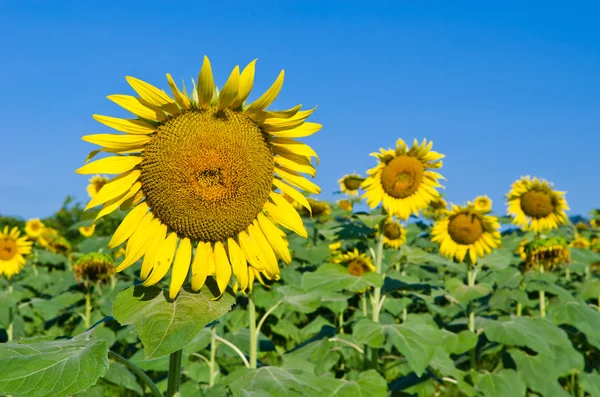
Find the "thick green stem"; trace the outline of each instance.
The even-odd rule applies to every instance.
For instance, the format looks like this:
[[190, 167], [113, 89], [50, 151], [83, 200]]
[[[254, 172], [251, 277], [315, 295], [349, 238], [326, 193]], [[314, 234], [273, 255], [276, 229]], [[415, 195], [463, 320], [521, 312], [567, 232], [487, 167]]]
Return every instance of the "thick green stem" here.
[[211, 345], [210, 350], [209, 373], [209, 386], [213, 386], [214, 384], [216, 365], [216, 353], [217, 347], [216, 328], [214, 325], [211, 332]]
[[130, 361], [116, 353], [109, 351], [108, 353], [108, 357], [124, 365], [129, 368], [132, 372], [140, 378], [144, 384], [148, 386], [151, 391], [152, 397], [163, 397], [163, 395], [155, 384], [146, 373]]
[[85, 326], [88, 330], [91, 325], [91, 310], [92, 312], [91, 294], [89, 288], [86, 292], [85, 301]]
[[[382, 231], [379, 236], [375, 258], [375, 263], [376, 273], [382, 274], [383, 248], [384, 241], [383, 240], [384, 235], [383, 232], [383, 227], [385, 223], [384, 220], [380, 226], [380, 230]], [[379, 322], [380, 307], [381, 295], [381, 287], [375, 287], [373, 291], [372, 300], [371, 299], [372, 307], [372, 320], [375, 322]]]
[[[475, 333], [475, 315], [472, 300], [468, 305], [468, 328], [471, 332]], [[468, 287], [474, 287], [477, 273], [477, 269], [473, 269], [473, 265], [469, 260], [467, 276]], [[476, 346], [470, 351], [470, 364], [472, 369], [476, 369]]]
[[171, 353], [169, 357], [169, 366], [168, 379], [167, 392], [166, 397], [179, 397], [180, 384], [182, 361], [182, 350], [178, 350], [178, 351]]
[[[540, 289], [539, 294], [539, 305], [540, 317], [544, 318], [546, 315], [546, 308], [545, 291]], [[539, 268], [540, 273], [543, 274], [544, 272], [544, 267], [542, 264]]]
[[341, 310], [338, 316], [339, 328], [340, 335], [344, 333], [344, 312], [345, 311]]
[[[14, 338], [14, 323], [13, 325], [14, 317], [13, 308], [11, 307], [10, 306], [8, 316], [9, 314], [9, 323], [7, 329], [7, 334], [8, 340], [9, 342], [13, 340]], [[9, 278], [9, 284], [8, 289], [9, 295], [12, 295], [13, 291], [13, 286]]]
[[257, 369], [258, 337], [256, 330], [256, 310], [255, 305], [253, 301], [253, 295], [250, 293], [248, 303], [249, 324], [250, 344], [250, 368]]
[[313, 223], [313, 246], [316, 246], [318, 241], [318, 230], [317, 225], [315, 220]]
[[365, 294], [364, 291], [361, 295], [360, 302], [361, 300], [361, 309], [364, 317], [367, 317], [368, 313], [367, 303], [367, 299]]

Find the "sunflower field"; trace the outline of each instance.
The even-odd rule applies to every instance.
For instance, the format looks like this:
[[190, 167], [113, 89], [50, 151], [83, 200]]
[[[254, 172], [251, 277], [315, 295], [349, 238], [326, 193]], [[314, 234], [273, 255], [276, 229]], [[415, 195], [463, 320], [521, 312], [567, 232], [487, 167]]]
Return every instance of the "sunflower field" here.
[[317, 133], [322, 125], [308, 120], [316, 109], [268, 110], [283, 87], [283, 70], [269, 89], [250, 102], [256, 63], [235, 67], [219, 90], [215, 84], [210, 62], [206, 57], [198, 75], [188, 86], [178, 86], [167, 73], [169, 93], [135, 77], [126, 77], [136, 95], [112, 95], [108, 98], [131, 113], [133, 118], [93, 115], [107, 132], [82, 137], [95, 146], [76, 172], [89, 176], [88, 203], [79, 203], [69, 196], [56, 214], [44, 219], [22, 219], [0, 215], [0, 395], [34, 397], [93, 396], [228, 396], [239, 397], [326, 396], [474, 396], [497, 397], [542, 396], [600, 397], [600, 210], [592, 210], [587, 217], [568, 217], [568, 196], [547, 180], [526, 176], [506, 187], [506, 203], [494, 203], [485, 195], [464, 203], [448, 203], [442, 196], [444, 155], [427, 140], [385, 142], [373, 158], [373, 169], [340, 177], [336, 203], [319, 199], [320, 187], [311, 181], [318, 169], [319, 155], [300, 139]]

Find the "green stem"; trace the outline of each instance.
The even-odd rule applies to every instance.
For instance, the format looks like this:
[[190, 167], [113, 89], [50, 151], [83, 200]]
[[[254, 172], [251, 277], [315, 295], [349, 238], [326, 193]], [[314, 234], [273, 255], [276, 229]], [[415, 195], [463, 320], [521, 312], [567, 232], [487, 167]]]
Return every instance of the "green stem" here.
[[566, 281], [570, 281], [570, 269], [567, 265], [565, 272], [565, 279]]
[[316, 221], [313, 221], [313, 246], [316, 246], [318, 241], [318, 230], [317, 226]]
[[[11, 307], [10, 306], [8, 316], [9, 314], [9, 323], [7, 329], [7, 334], [8, 340], [9, 342], [13, 340], [14, 336], [14, 323], [13, 325], [14, 317], [13, 308]], [[12, 295], [13, 291], [13, 286], [11, 281], [9, 278], [8, 284], [9, 282], [8, 289], [9, 295]]]
[[182, 350], [178, 350], [178, 351], [171, 353], [169, 357], [169, 366], [168, 379], [167, 392], [166, 397], [179, 397], [180, 382], [182, 365]]
[[124, 365], [129, 368], [132, 372], [140, 378], [144, 384], [148, 386], [151, 391], [152, 397], [163, 397], [163, 395], [160, 391], [156, 385], [148, 375], [142, 370], [130, 361], [116, 353], [109, 351], [108, 353], [108, 357]]
[[[379, 321], [380, 308], [381, 292], [381, 287], [375, 287], [373, 291], [372, 300], [371, 299], [372, 307], [372, 320], [378, 323]], [[382, 274], [383, 245], [384, 243], [383, 239], [384, 235], [382, 231], [379, 236], [375, 258], [375, 267], [377, 273]], [[383, 232], [383, 227], [386, 221], [381, 221], [380, 228]]]
[[[468, 305], [468, 327], [469, 331], [475, 333], [475, 315], [472, 300]], [[477, 273], [477, 269], [473, 269], [473, 264], [469, 261], [468, 265], [467, 280], [469, 287], [474, 287]], [[476, 369], [476, 346], [470, 351], [470, 365], [472, 369]]]
[[91, 313], [92, 309], [91, 298], [91, 294], [89, 288], [86, 292], [85, 301], [85, 326], [88, 330], [91, 325]]
[[363, 292], [360, 299], [361, 301], [361, 306], [362, 312], [364, 317], [367, 317], [368, 314], [367, 301], [365, 293]]
[[344, 310], [341, 310], [338, 316], [339, 328], [340, 335], [344, 333]]
[[213, 326], [211, 333], [211, 345], [210, 350], [209, 373], [209, 386], [213, 386], [214, 384], [216, 364], [216, 351], [217, 349], [216, 326]]
[[249, 319], [250, 349], [250, 368], [256, 369], [257, 367], [258, 339], [256, 329], [256, 310], [255, 305], [253, 301], [253, 295], [249, 293], [248, 308]]
[[[546, 308], [545, 291], [540, 289], [539, 294], [539, 305], [540, 317], [545, 318], [546, 314]], [[539, 268], [540, 273], [543, 274], [544, 272], [544, 267], [542, 264]]]

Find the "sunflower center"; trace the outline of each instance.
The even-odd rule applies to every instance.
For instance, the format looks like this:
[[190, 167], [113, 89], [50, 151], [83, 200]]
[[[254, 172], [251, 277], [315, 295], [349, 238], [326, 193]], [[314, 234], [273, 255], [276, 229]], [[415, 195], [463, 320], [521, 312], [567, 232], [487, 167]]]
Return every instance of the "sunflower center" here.
[[31, 231], [36, 232], [40, 230], [41, 229], [41, 225], [38, 223], [36, 222], [31, 224], [30, 223], [30, 227]]
[[155, 137], [145, 146], [144, 161], [140, 164], [142, 189], [149, 205], [157, 218], [180, 236], [202, 241], [221, 241], [234, 236], [248, 227], [262, 209], [272, 190], [274, 164], [272, 148], [265, 134], [250, 118], [228, 109], [222, 110], [211, 108], [190, 111], [167, 121], [158, 127]]
[[479, 216], [475, 214], [460, 213], [450, 219], [448, 226], [448, 232], [453, 241], [459, 244], [468, 245], [473, 243], [479, 239], [483, 235], [484, 231], [483, 224]]
[[17, 245], [15, 241], [11, 239], [0, 239], [0, 260], [5, 261], [11, 260], [17, 253], [18, 249]]
[[345, 187], [345, 188], [351, 191], [356, 190], [358, 190], [363, 180], [359, 178], [351, 177], [346, 177], [343, 182]]
[[354, 276], [359, 277], [366, 273], [366, 270], [367, 266], [359, 259], [355, 259], [348, 263], [347, 268], [349, 273]]
[[555, 205], [551, 196], [548, 192], [540, 191], [528, 191], [521, 196], [521, 207], [524, 213], [529, 216], [535, 218], [543, 218], [549, 215], [554, 211]]
[[384, 227], [384, 236], [391, 240], [395, 240], [401, 237], [401, 230], [400, 226], [396, 223], [386, 223]]
[[422, 182], [424, 174], [424, 168], [421, 162], [415, 158], [407, 155], [403, 155], [395, 158], [385, 165], [382, 171], [381, 179], [383, 190], [389, 195], [395, 198], [405, 198], [410, 196], [416, 192], [420, 186]]

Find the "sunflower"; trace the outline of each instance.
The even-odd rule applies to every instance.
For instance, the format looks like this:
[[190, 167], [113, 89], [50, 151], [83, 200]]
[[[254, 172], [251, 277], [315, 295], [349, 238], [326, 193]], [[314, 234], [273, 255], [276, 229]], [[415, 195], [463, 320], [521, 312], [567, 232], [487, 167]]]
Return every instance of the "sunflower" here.
[[380, 149], [380, 153], [372, 153], [371, 155], [379, 159], [380, 164], [366, 172], [370, 174], [363, 183], [362, 188], [366, 191], [362, 198], [366, 198], [368, 205], [373, 209], [383, 202], [383, 207], [389, 214], [397, 216], [406, 221], [411, 214], [418, 215], [419, 211], [425, 209], [431, 201], [439, 197], [439, 193], [435, 188], [440, 186], [438, 180], [443, 176], [430, 170], [441, 168], [443, 155], [431, 150], [432, 143], [425, 140], [419, 145], [415, 138], [413, 147], [409, 149], [403, 139], [398, 139], [395, 149]]
[[447, 208], [448, 206], [447, 202], [445, 201], [443, 197], [440, 196], [435, 199], [431, 201], [426, 209], [424, 209], [422, 213], [424, 217], [433, 220], [437, 220], [442, 218], [446, 216], [448, 212]]
[[95, 229], [95, 224], [93, 224], [89, 226], [82, 226], [78, 228], [79, 231], [81, 235], [87, 238], [87, 237], [91, 237], [94, 233]]
[[109, 181], [108, 177], [99, 175], [96, 175], [89, 179], [89, 184], [86, 188], [88, 194], [91, 198], [95, 197], [105, 184]]
[[565, 193], [563, 192], [554, 191], [552, 184], [544, 180], [536, 178], [531, 179], [528, 175], [513, 183], [511, 191], [507, 195], [508, 209], [508, 213], [513, 216], [513, 223], [521, 227], [525, 230], [532, 230], [536, 233], [539, 233], [555, 229], [561, 224], [565, 224], [567, 219], [565, 210], [570, 210], [564, 197]]
[[89, 282], [98, 283], [103, 283], [110, 279], [115, 274], [114, 261], [109, 255], [100, 253], [89, 253], [81, 256], [74, 262], [73, 269], [74, 275], [78, 282], [89, 283]]
[[595, 229], [600, 228], [600, 220], [595, 219], [591, 219], [593, 220], [590, 220], [590, 226]]
[[324, 221], [328, 218], [331, 213], [331, 209], [330, 205], [325, 202], [320, 201], [309, 198], [307, 200], [310, 208], [300, 207], [299, 210], [300, 215], [311, 218], [316, 219], [320, 221]]
[[364, 178], [357, 174], [351, 174], [343, 176], [339, 181], [340, 191], [350, 196], [358, 196], [358, 191], [361, 185], [365, 178]]
[[49, 246], [49, 250], [55, 253], [66, 255], [70, 252], [72, 248], [70, 242], [65, 238], [61, 236], [59, 236], [52, 241]]
[[520, 256], [524, 263], [526, 270], [538, 270], [542, 266], [547, 270], [551, 270], [558, 265], [570, 263], [570, 251], [566, 239], [559, 236], [552, 237], [539, 237], [530, 241], [525, 240], [521, 243], [520, 252]]
[[401, 245], [406, 244], [407, 233], [406, 229], [402, 225], [402, 224], [388, 217], [384, 225], [383, 232], [383, 240], [386, 245], [390, 247], [395, 249], [399, 249]]
[[492, 201], [489, 197], [484, 195], [485, 196], [479, 196], [474, 199], [473, 203], [474, 209], [480, 212], [487, 213], [491, 212], [492, 206]]
[[170, 298], [175, 298], [191, 268], [191, 287], [195, 292], [203, 286], [207, 276], [214, 275], [221, 293], [225, 290], [233, 272], [243, 292], [262, 273], [269, 279], [279, 278], [278, 257], [288, 263], [291, 259], [285, 234], [277, 224], [306, 238], [307, 233], [300, 216], [282, 194], [287, 194], [308, 209], [309, 202], [296, 188], [318, 194], [320, 188], [300, 174], [315, 175], [316, 171], [310, 160], [317, 155], [312, 148], [294, 139], [309, 136], [321, 129], [321, 125], [305, 121], [315, 109], [301, 111], [301, 105], [280, 112], [266, 110], [279, 93], [283, 83], [284, 71], [265, 93], [248, 106], [245, 102], [253, 85], [255, 65], [253, 60], [242, 72], [236, 65], [220, 92], [215, 87], [210, 61], [205, 56], [198, 80], [189, 94], [177, 87], [168, 73], [167, 78], [173, 97], [146, 82], [130, 77], [126, 79], [139, 96], [115, 95], [107, 97], [139, 118], [125, 119], [94, 115], [95, 120], [127, 134], [102, 134], [86, 136], [82, 140], [103, 146], [102, 151], [117, 155], [90, 162], [76, 171], [82, 174], [116, 174], [89, 203], [86, 208], [103, 205], [95, 220], [120, 208], [131, 209], [108, 243], [113, 248], [127, 241], [127, 254], [116, 270], [123, 271], [144, 256], [140, 275], [147, 287], [163, 279], [171, 267]]
[[576, 230], [579, 231], [583, 231], [588, 230], [590, 229], [590, 225], [587, 224], [587, 223], [579, 221], [574, 225]]
[[372, 262], [371, 258], [364, 253], [359, 253], [357, 249], [355, 249], [344, 254], [339, 255], [337, 259], [333, 262], [337, 263], [341, 263], [345, 265], [349, 273], [354, 276], [359, 277], [365, 274], [365, 273], [374, 272], [376, 269]]
[[337, 203], [340, 208], [345, 211], [352, 211], [353, 209], [353, 203], [349, 200], [341, 199], [343, 200], [338, 200], [338, 202]]
[[49, 249], [50, 248], [50, 244], [56, 239], [57, 239], [59, 235], [57, 230], [51, 227], [45, 227], [42, 231], [39, 237], [38, 241], [42, 247]]
[[580, 235], [577, 235], [569, 244], [569, 246], [575, 248], [589, 249], [590, 247], [590, 243], [587, 239]]
[[468, 206], [461, 206], [451, 205], [451, 210], [446, 218], [436, 221], [432, 229], [432, 241], [440, 244], [439, 252], [444, 255], [450, 258], [454, 258], [461, 263], [468, 254], [472, 264], [476, 263], [477, 257], [482, 258], [487, 254], [491, 253], [493, 248], [499, 247], [501, 243], [501, 236], [499, 230], [500, 226], [497, 217], [488, 215]]
[[30, 219], [26, 222], [25, 227], [25, 231], [28, 237], [32, 239], [37, 239], [40, 235], [44, 229], [44, 225], [39, 218], [33, 218], [35, 219]]
[[20, 233], [17, 227], [13, 227], [9, 232], [8, 226], [5, 226], [4, 230], [0, 232], [0, 275], [4, 275], [9, 279], [21, 271], [26, 262], [24, 255], [30, 254], [32, 247], [32, 242], [28, 240], [26, 236], [20, 237]]

